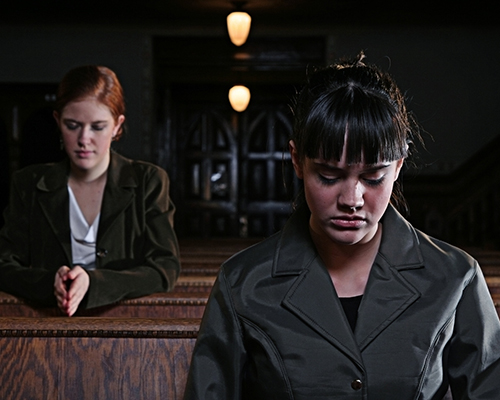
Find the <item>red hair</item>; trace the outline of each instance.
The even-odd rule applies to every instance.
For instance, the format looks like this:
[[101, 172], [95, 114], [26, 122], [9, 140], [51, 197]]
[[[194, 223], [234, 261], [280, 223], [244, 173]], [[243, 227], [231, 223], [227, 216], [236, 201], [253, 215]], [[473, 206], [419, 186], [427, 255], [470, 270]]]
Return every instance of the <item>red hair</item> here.
[[[115, 73], [107, 67], [92, 65], [87, 65], [74, 68], [67, 73], [63, 78], [58, 87], [55, 110], [60, 115], [68, 103], [88, 97], [94, 97], [101, 103], [108, 107], [115, 121], [117, 121], [120, 115], [125, 115], [125, 104], [123, 90], [121, 85]], [[122, 125], [113, 140], [118, 140], [124, 131]]]

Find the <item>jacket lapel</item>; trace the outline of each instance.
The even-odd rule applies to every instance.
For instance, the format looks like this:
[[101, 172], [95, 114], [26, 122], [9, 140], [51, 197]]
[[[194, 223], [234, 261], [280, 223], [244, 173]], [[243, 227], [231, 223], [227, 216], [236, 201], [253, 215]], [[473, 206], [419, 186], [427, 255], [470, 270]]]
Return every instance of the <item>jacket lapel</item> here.
[[299, 317], [308, 325], [336, 347], [352, 359], [362, 368], [362, 362], [359, 350], [351, 329], [330, 278], [330, 277], [318, 256], [303, 274], [301, 274], [289, 291], [283, 302], [285, 306]]
[[69, 197], [67, 189], [68, 169], [67, 161], [63, 161], [50, 168], [47, 173], [42, 176], [37, 184], [37, 188], [40, 192], [38, 199], [39, 204], [47, 221], [57, 238], [69, 263], [71, 264], [72, 258], [70, 235], [69, 212]]
[[401, 275], [398, 271], [391, 269], [389, 265], [383, 260], [378, 259], [373, 266], [371, 271], [369, 280], [359, 309], [358, 318], [355, 334], [357, 342], [362, 351], [381, 332], [393, 322], [412, 304], [421, 296]]
[[356, 362], [362, 369], [362, 360], [352, 332], [329, 275], [323, 263], [316, 252], [309, 235], [308, 214], [308, 209], [304, 207], [295, 212], [284, 230], [276, 252], [273, 270], [274, 276], [293, 275], [299, 275], [294, 283], [283, 299], [282, 305], [296, 315], [306, 324]]
[[[69, 197], [67, 187], [69, 168], [68, 162], [64, 161], [53, 166], [40, 179], [37, 184], [37, 189], [41, 191], [38, 201], [48, 222], [62, 247], [69, 263], [72, 262], [70, 223], [69, 219]], [[98, 232], [98, 237], [102, 238], [114, 222], [132, 202], [134, 194], [129, 188], [137, 186], [137, 178], [131, 163], [123, 157], [112, 152], [108, 175], [108, 179], [104, 194]]]
[[299, 275], [283, 300], [283, 305], [323, 337], [350, 357], [362, 368], [361, 351], [421, 296], [402, 271], [423, 268], [423, 260], [416, 235], [410, 224], [390, 205], [384, 215], [382, 222], [384, 228], [381, 245], [370, 275], [360, 308], [355, 334], [351, 330], [341, 304], [326, 268], [317, 254], [309, 234], [308, 221], [309, 212], [305, 206], [293, 214], [284, 230], [275, 254], [273, 269], [273, 276]]
[[112, 151], [110, 165], [109, 167], [107, 181], [102, 203], [98, 232], [98, 242], [100, 242], [114, 222], [127, 208], [131, 203], [134, 197], [134, 192], [128, 188], [137, 187], [137, 180], [135, 172], [129, 161]]
[[411, 283], [401, 272], [413, 269], [423, 268], [423, 260], [414, 230], [399, 214], [393, 207], [389, 206], [382, 220], [383, 234], [380, 249], [370, 273], [370, 275], [359, 310], [355, 336], [361, 351], [419, 298], [420, 294]]

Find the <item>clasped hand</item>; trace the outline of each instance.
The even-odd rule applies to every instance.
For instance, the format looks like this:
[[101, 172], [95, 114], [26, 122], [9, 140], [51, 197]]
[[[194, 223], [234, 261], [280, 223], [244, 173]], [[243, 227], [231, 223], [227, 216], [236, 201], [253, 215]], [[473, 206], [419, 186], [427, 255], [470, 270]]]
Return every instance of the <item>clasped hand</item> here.
[[88, 274], [82, 267], [78, 266], [71, 269], [67, 266], [60, 267], [55, 276], [54, 289], [54, 293], [56, 297], [58, 306], [65, 315], [72, 316], [77, 311], [78, 307], [88, 290], [90, 283], [90, 279]]

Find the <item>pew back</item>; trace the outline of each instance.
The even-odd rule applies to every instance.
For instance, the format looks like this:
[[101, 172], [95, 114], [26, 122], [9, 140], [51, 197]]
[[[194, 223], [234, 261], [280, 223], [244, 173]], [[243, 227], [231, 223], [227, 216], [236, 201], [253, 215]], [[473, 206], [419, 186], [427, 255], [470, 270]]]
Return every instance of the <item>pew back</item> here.
[[62, 399], [83, 400], [169, 399], [173, 400], [182, 399], [190, 361], [199, 325], [199, 319], [176, 319], [165, 320], [157, 319], [87, 318], [0, 318], [0, 398], [14, 400]]
[[[75, 316], [116, 317], [165, 318], [201, 318], [208, 299], [209, 292], [205, 290], [200, 292], [192, 291], [182, 291], [166, 293], [156, 293], [151, 295], [133, 299], [123, 300], [118, 303], [86, 310], [78, 311]], [[50, 317], [63, 316], [62, 312], [56, 307], [39, 307], [25, 300], [0, 291], [0, 317]]]

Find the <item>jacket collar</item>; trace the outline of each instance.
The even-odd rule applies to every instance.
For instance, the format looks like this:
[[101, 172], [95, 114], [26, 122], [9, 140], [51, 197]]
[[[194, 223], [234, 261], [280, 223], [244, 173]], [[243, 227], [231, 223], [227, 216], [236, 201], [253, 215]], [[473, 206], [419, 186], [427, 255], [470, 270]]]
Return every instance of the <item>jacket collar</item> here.
[[138, 178], [132, 164], [132, 161], [111, 151], [111, 158], [108, 170], [108, 177], [103, 198], [101, 209], [101, 214], [98, 233], [98, 241], [99, 243], [113, 223], [127, 208], [132, 202], [135, 196], [135, 191], [130, 189], [138, 187]]
[[[48, 167], [35, 186], [41, 192], [37, 199], [48, 221], [62, 246], [67, 258], [71, 260], [70, 228], [69, 223], [69, 199], [67, 185], [70, 168], [69, 160], [67, 159]], [[138, 186], [138, 179], [131, 161], [111, 150], [110, 164], [108, 168], [108, 175], [101, 210], [101, 215], [98, 232], [98, 241], [107, 231], [114, 221], [131, 203], [135, 195], [130, 189]]]
[[124, 188], [129, 187], [137, 187], [138, 183], [138, 179], [135, 171], [132, 165], [132, 161], [118, 154], [111, 150], [110, 164], [108, 170], [108, 184]]
[[60, 190], [65, 189], [67, 184], [70, 168], [69, 164], [69, 160], [67, 158], [63, 160], [50, 166], [41, 177], [36, 184], [37, 189], [43, 192], [52, 192]]
[[[273, 276], [297, 274], [308, 268], [311, 262], [318, 256], [309, 232], [309, 220], [310, 212], [305, 204], [296, 210], [292, 215], [283, 230], [275, 252], [273, 268]], [[383, 232], [379, 254], [390, 266], [399, 270], [417, 268], [423, 266], [423, 259], [419, 245], [419, 241], [414, 229], [390, 203], [382, 218]]]
[[355, 335], [351, 330], [340, 302], [325, 266], [316, 251], [309, 234], [309, 212], [306, 206], [297, 210], [292, 216], [284, 229], [276, 249], [273, 268], [273, 276], [299, 275], [283, 299], [283, 305], [352, 359], [362, 368], [363, 363], [360, 352], [365, 348], [405, 310], [421, 295], [400, 271], [423, 267], [422, 257], [419, 247], [418, 239], [413, 229], [393, 207], [389, 206], [382, 220], [384, 228], [380, 250], [372, 267], [359, 312]]
[[310, 263], [317, 257], [317, 253], [309, 232], [309, 220], [310, 212], [307, 206], [303, 205], [294, 212], [286, 224], [280, 236], [275, 252], [273, 267], [273, 276], [292, 275], [299, 274], [305, 269], [309, 268]]
[[[132, 166], [131, 161], [115, 152], [111, 150], [110, 157], [110, 163], [108, 170], [107, 185], [110, 185], [118, 187], [136, 187], [138, 183], [137, 180], [137, 176]], [[66, 188], [70, 170], [69, 158], [54, 164], [41, 176], [37, 183], [37, 188], [42, 191], [47, 192], [51, 192]]]
[[390, 266], [399, 270], [408, 269], [419, 268], [423, 266], [423, 257], [421, 252], [419, 240], [415, 230], [407, 220], [403, 218], [399, 212], [391, 205], [389, 205], [382, 219], [383, 232], [382, 236], [381, 245], [379, 251], [379, 256], [384, 258]]

